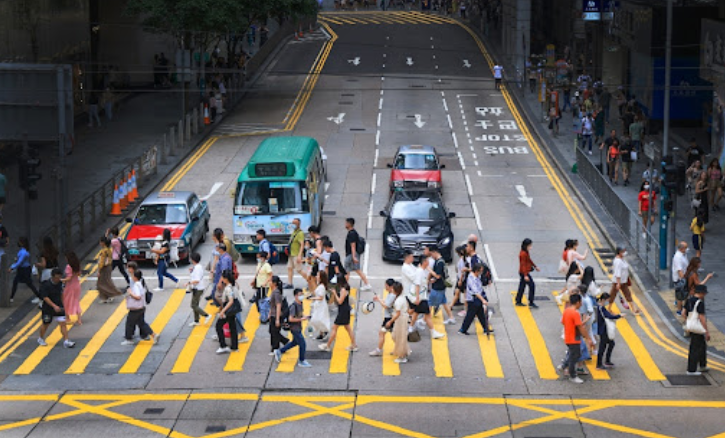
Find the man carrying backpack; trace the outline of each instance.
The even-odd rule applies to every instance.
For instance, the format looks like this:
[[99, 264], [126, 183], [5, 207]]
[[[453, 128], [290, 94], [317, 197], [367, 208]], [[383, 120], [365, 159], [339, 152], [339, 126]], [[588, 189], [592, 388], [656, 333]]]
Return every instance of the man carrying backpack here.
[[126, 246], [119, 236], [119, 231], [118, 227], [114, 227], [107, 230], [106, 237], [111, 240], [112, 256], [112, 270], [117, 268], [127, 282], [129, 289], [131, 284], [129, 277], [126, 271], [125, 266], [128, 260], [128, 250]]
[[442, 306], [448, 317], [443, 324], [450, 325], [457, 323], [452, 313], [451, 306], [447, 303], [446, 292], [446, 286], [445, 282], [447, 275], [447, 269], [445, 261], [437, 248], [433, 246], [429, 246], [429, 250], [434, 260], [434, 265], [429, 267], [430, 273], [430, 290], [429, 305], [434, 308]]
[[266, 231], [263, 229], [259, 229], [256, 233], [256, 238], [259, 243], [259, 252], [263, 251], [267, 253], [267, 259], [270, 265], [276, 265], [279, 261], [279, 253], [277, 249], [266, 237]]
[[[220, 243], [217, 248], [219, 253], [218, 261], [214, 271], [213, 287], [211, 296], [207, 297], [207, 300], [212, 299], [216, 290], [222, 290], [226, 287], [222, 281], [222, 273], [225, 271], [236, 271], [231, 255], [227, 252], [227, 248], [224, 243]], [[222, 305], [214, 297], [214, 304], [218, 306]]]
[[349, 274], [354, 271], [360, 277], [364, 285], [359, 289], [362, 291], [370, 290], [371, 288], [367, 278], [360, 268], [360, 257], [365, 249], [365, 241], [357, 232], [354, 228], [355, 221], [354, 218], [346, 218], [345, 227], [348, 231], [345, 243], [346, 256], [344, 266], [345, 270], [347, 273], [346, 278], [349, 282]]

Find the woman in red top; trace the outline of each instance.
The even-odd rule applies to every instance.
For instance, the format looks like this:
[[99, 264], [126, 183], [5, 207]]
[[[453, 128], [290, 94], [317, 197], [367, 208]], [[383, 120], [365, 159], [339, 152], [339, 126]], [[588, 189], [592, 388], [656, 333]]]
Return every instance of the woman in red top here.
[[610, 181], [615, 185], [618, 185], [618, 178], [620, 158], [620, 149], [618, 139], [614, 139], [612, 143], [609, 148], [607, 157], [608, 173]]
[[[643, 227], [643, 238], [646, 239], [646, 232], [648, 228], [648, 221], [654, 224], [656, 213], [656, 194], [654, 191], [650, 192], [650, 185], [648, 181], [643, 181], [640, 192], [638, 196], [639, 211], [639, 215], [642, 219]], [[649, 198], [651, 193], [651, 199]]]
[[520, 281], [516, 298], [516, 306], [524, 306], [522, 300], [525, 288], [528, 284], [529, 289], [528, 302], [529, 307], [534, 308], [539, 307], [534, 303], [535, 289], [535, 284], [531, 275], [531, 272], [541, 270], [532, 262], [530, 255], [530, 250], [532, 246], [532, 239], [526, 238], [522, 243], [519, 258], [520, 267], [519, 269]]

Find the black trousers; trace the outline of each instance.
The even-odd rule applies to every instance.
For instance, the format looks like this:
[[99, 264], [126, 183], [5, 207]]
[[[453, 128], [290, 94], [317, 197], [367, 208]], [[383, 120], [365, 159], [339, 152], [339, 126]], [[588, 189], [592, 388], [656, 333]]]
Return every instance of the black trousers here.
[[233, 350], [238, 350], [238, 335], [236, 322], [235, 318], [235, 314], [231, 313], [227, 313], [225, 319], [217, 318], [216, 326], [216, 330], [219, 342], [221, 348], [226, 348], [226, 343], [223, 328], [225, 324], [229, 325], [231, 348]]
[[697, 372], [697, 366], [704, 367], [707, 365], [707, 354], [706, 347], [707, 349], [705, 335], [690, 333], [690, 344], [688, 358], [688, 363], [687, 372]]
[[603, 363], [611, 363], [611, 358], [613, 349], [615, 346], [615, 340], [609, 340], [606, 328], [600, 336], [600, 341], [598, 349], [597, 363], [597, 367], [602, 367]]
[[270, 316], [269, 323], [269, 330], [271, 337], [271, 346], [272, 350], [280, 349], [280, 345], [286, 345], [289, 341], [289, 339], [285, 337], [281, 334], [281, 327], [277, 327], [275, 323], [275, 317]]
[[528, 304], [530, 305], [534, 303], [535, 291], [535, 284], [530, 273], [528, 276], [530, 281], [525, 280], [526, 275], [520, 273], [520, 280], [516, 297], [516, 303], [522, 303], [523, 296], [526, 286], [530, 287], [529, 288], [528, 299]]
[[578, 376], [576, 371], [577, 365], [581, 357], [581, 345], [578, 341], [576, 344], [567, 344], [568, 350], [568, 362], [569, 378], [574, 378]]
[[485, 333], [488, 334], [489, 332], [489, 327], [487, 321], [487, 316], [482, 302], [478, 299], [474, 297], [474, 301], [468, 301], [467, 312], [461, 327], [460, 331], [466, 333], [470, 327], [476, 317], [477, 317]]
[[123, 276], [126, 282], [130, 285], [130, 280], [125, 268], [125, 263], [124, 265], [123, 260], [112, 260], [112, 270], [118, 268], [119, 271]]
[[132, 340], [137, 326], [140, 332], [140, 337], [144, 339], [148, 338], [154, 332], [145, 320], [145, 309], [139, 309], [137, 310], [129, 310], [126, 321], [125, 334], [125, 339]]
[[11, 296], [11, 299], [13, 299], [16, 293], [18, 284], [21, 283], [25, 284], [32, 290], [36, 297], [40, 298], [39, 292], [33, 282], [32, 277], [32, 267], [18, 267], [16, 270], [16, 274], [13, 281]]

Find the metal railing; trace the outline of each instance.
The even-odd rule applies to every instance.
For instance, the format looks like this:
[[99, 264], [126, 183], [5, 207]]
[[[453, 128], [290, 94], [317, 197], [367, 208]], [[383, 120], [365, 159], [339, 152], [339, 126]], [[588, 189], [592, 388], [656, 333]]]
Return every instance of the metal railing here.
[[[660, 245], [657, 236], [653, 235], [651, 231], [659, 229], [654, 224], [644, 227], [641, 217], [627, 205], [613, 189], [608, 180], [584, 153], [578, 147], [576, 153], [578, 172], [583, 181], [589, 186], [613, 220], [626, 239], [629, 249], [636, 253], [652, 276], [659, 282], [659, 259]], [[656, 225], [659, 219], [655, 217]]]

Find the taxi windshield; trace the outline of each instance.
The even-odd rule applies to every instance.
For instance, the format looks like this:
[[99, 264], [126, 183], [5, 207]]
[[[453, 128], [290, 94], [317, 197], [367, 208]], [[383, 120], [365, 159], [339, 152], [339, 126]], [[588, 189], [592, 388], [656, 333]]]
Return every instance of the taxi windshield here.
[[183, 224], [188, 223], [187, 209], [185, 204], [149, 204], [141, 206], [136, 217], [135, 223], [141, 225], [177, 224]]
[[435, 155], [431, 154], [413, 154], [409, 153], [407, 154], [399, 154], [396, 159], [395, 165], [395, 169], [402, 170], [437, 170], [438, 168]]

